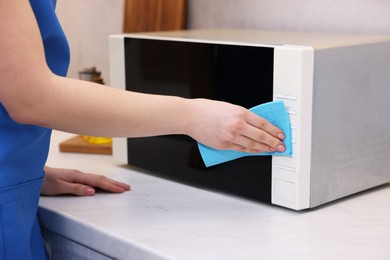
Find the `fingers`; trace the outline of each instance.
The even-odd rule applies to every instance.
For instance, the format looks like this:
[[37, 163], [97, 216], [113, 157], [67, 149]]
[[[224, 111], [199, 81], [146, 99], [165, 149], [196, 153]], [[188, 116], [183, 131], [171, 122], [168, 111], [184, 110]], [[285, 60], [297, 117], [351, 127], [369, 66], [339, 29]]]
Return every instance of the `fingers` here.
[[280, 132], [280, 137], [272, 135], [266, 130], [249, 125], [246, 130], [245, 132], [245, 136], [248, 140], [243, 140], [245, 147], [247, 147], [251, 149], [258, 149], [263, 151], [276, 152], [274, 151], [283, 152], [285, 151], [285, 146], [282, 140], [285, 138], [283, 134], [281, 133]]
[[78, 171], [78, 170], [65, 169], [53, 168], [45, 166], [45, 170], [46, 174], [42, 187], [41, 192], [42, 195], [50, 195], [71, 194], [79, 196], [90, 196], [95, 194], [95, 187], [109, 192], [116, 193], [121, 193], [130, 190], [130, 186], [126, 184], [106, 177], [102, 175], [91, 174]]
[[[75, 194], [79, 194], [80, 189], [87, 187], [91, 187], [100, 188], [100, 189], [114, 193], [122, 193], [122, 192], [130, 190], [130, 186], [124, 183], [113, 180], [102, 175], [89, 174], [85, 173], [79, 173], [81, 174], [77, 174], [73, 175], [72, 183], [76, 185], [82, 185], [82, 187], [73, 187], [78, 190], [75, 190]], [[84, 194], [87, 195], [89, 194]]]
[[278, 138], [279, 140], [283, 140], [285, 137], [285, 136], [282, 130], [272, 124], [268, 121], [261, 117], [257, 115], [252, 112], [249, 112], [247, 116], [247, 122], [253, 126], [259, 129], [261, 129], [265, 131], [271, 135]]
[[83, 185], [84, 181], [77, 182], [72, 182], [62, 181], [61, 185], [61, 189], [60, 194], [71, 194], [79, 196], [93, 196], [96, 192], [95, 188], [99, 188], [106, 191], [114, 193], [121, 193], [131, 188], [121, 185], [117, 185], [110, 182], [110, 179], [104, 180], [97, 178], [101, 180], [95, 180], [97, 176], [91, 175], [92, 178], [88, 178]]
[[60, 194], [71, 194], [79, 196], [93, 196], [95, 193], [95, 189], [89, 186], [81, 184], [75, 183], [71, 183], [63, 181], [62, 181], [61, 185], [61, 189]]
[[285, 152], [285, 146], [283, 142], [285, 136], [282, 130], [272, 124], [268, 121], [261, 117], [251, 112], [248, 112], [246, 120], [248, 124], [246, 128], [243, 130], [242, 137], [237, 139], [238, 142], [236, 144], [244, 147], [244, 150], [263, 152], [264, 151], [274, 152], [276, 151], [281, 152]]
[[253, 139], [247, 137], [247, 136], [242, 135], [237, 137], [236, 138], [235, 143], [232, 145], [237, 146], [233, 148], [237, 150], [239, 150], [245, 152], [258, 152], [271, 151], [271, 147], [262, 142], [257, 141]]

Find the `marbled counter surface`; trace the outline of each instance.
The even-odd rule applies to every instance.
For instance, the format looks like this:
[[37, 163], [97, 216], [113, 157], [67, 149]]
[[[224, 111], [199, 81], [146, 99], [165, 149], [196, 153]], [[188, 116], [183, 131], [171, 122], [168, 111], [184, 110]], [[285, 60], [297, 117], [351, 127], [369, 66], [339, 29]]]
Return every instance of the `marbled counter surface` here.
[[66, 196], [41, 198], [39, 212], [43, 227], [105, 255], [118, 259], [197, 259], [301, 259], [390, 259], [390, 185], [386, 185], [312, 210], [297, 212], [274, 206], [257, 203], [191, 187], [141, 173], [128, 167], [124, 167], [113, 161], [112, 156], [63, 153], [58, 152], [58, 143], [72, 136], [61, 132], [53, 132], [52, 145], [48, 165], [55, 167], [64, 167], [102, 174], [131, 184], [132, 191], [121, 194], [98, 193], [93, 197], [80, 197]]

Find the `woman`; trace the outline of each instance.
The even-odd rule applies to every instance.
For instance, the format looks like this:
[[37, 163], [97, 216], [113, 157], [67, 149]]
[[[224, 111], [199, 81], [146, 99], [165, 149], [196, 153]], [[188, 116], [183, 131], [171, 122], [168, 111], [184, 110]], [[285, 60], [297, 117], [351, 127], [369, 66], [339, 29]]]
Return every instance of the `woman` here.
[[45, 166], [48, 150], [51, 128], [79, 134], [122, 137], [132, 137], [174, 134], [186, 134], [206, 145], [219, 149], [229, 149], [252, 152], [271, 151], [284, 151], [283, 132], [262, 118], [241, 107], [227, 103], [201, 99], [185, 99], [177, 97], [150, 95], [123, 91], [89, 82], [65, 78], [69, 63], [69, 50], [66, 39], [54, 12], [55, 0], [0, 0], [0, 138], [1, 142], [0, 151], [0, 259], [46, 259], [38, 222], [36, 217], [39, 195], [53, 195], [67, 193], [79, 195], [94, 195], [94, 186], [117, 193], [129, 190], [129, 185], [96, 175], [80, 173], [75, 171], [58, 169]]

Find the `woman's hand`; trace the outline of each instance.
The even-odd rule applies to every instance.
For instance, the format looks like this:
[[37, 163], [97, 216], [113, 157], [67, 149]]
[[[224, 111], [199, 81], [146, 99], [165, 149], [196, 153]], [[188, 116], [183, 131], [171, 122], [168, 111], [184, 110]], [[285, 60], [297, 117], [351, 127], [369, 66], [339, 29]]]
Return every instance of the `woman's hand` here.
[[263, 118], [244, 108], [239, 106], [230, 104], [225, 102], [213, 101], [205, 99], [193, 99], [191, 110], [188, 117], [189, 122], [187, 122], [188, 134], [198, 141], [208, 146], [219, 149], [226, 150], [236, 150], [246, 152], [276, 152], [285, 152], [285, 147], [283, 141], [285, 137], [284, 132]]
[[46, 175], [44, 179], [41, 191], [41, 195], [50, 195], [71, 194], [81, 196], [91, 196], [95, 194], [95, 188], [97, 188], [114, 193], [121, 193], [130, 190], [130, 186], [124, 183], [120, 182], [114, 180], [101, 175], [92, 174], [81, 172], [77, 170], [63, 169], [53, 168], [45, 166], [44, 170], [45, 170]]

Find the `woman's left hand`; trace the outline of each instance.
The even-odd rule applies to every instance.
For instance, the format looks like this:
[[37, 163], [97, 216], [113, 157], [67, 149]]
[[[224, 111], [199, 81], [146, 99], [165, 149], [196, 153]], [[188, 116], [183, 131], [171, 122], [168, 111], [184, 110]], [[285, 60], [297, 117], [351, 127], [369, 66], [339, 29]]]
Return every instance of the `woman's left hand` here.
[[47, 166], [46, 165], [44, 169], [46, 174], [43, 183], [41, 190], [41, 195], [52, 195], [71, 194], [79, 196], [93, 196], [95, 193], [95, 188], [97, 188], [114, 193], [121, 193], [130, 190], [130, 186], [124, 183], [113, 180], [102, 175], [99, 175], [81, 172], [77, 170], [65, 169], [53, 168]]

